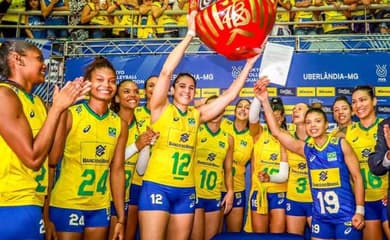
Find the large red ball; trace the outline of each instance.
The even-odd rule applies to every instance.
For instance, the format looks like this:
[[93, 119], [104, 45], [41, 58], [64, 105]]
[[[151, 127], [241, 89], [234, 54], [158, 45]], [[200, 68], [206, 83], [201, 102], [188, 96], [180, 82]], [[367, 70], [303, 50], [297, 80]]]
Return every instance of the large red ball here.
[[198, 13], [196, 17], [196, 31], [198, 36], [207, 46], [231, 60], [239, 60], [249, 58], [259, 53], [261, 46], [274, 25], [276, 12], [276, 0], [218, 0], [210, 2], [210, 0], [192, 0], [197, 2], [191, 2], [191, 9], [197, 9]]

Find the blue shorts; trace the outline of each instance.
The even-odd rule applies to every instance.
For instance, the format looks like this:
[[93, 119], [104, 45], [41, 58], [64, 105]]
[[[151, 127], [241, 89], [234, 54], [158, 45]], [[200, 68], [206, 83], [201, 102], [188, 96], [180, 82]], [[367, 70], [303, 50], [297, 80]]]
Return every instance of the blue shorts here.
[[375, 201], [365, 202], [365, 206], [364, 204], [365, 210], [365, 220], [379, 220], [382, 222], [384, 222], [388, 220], [387, 211], [387, 206], [384, 205], [382, 201], [383, 200], [379, 200]]
[[291, 216], [298, 216], [311, 217], [312, 215], [312, 209], [313, 205], [312, 202], [299, 202], [291, 200], [287, 198], [286, 199], [286, 215]]
[[[116, 210], [115, 207], [114, 202], [111, 201], [110, 208], [111, 216], [117, 216]], [[129, 204], [128, 200], [127, 202], [124, 202], [125, 217], [126, 215], [127, 217], [128, 212]]]
[[220, 211], [221, 207], [221, 199], [213, 199], [197, 198], [196, 201], [195, 207], [198, 209], [204, 209], [205, 212], [209, 212]]
[[[268, 209], [270, 211], [274, 209], [285, 209], [286, 205], [286, 196], [285, 192], [281, 192], [279, 193], [267, 193]], [[251, 206], [250, 206], [252, 211], [257, 211], [258, 209], [257, 197], [258, 191], [254, 191], [252, 194], [250, 204], [251, 202]]]
[[185, 188], [168, 186], [147, 181], [143, 181], [143, 184], [140, 196], [139, 207], [139, 211], [151, 211], [156, 210], [165, 211], [174, 214], [194, 213], [195, 209], [195, 187], [189, 187]]
[[[234, 195], [233, 206], [231, 207], [236, 208], [245, 207], [246, 199], [246, 195], [245, 191], [242, 191], [238, 192], [234, 192]], [[222, 196], [221, 199], [224, 199], [226, 192], [222, 192]]]
[[39, 206], [12, 206], [8, 207], [0, 207], [0, 217], [1, 221], [0, 228], [0, 239], [24, 239], [39, 240], [43, 240], [45, 232], [43, 219], [42, 216], [42, 208]]
[[133, 182], [130, 186], [130, 200], [129, 204], [138, 206], [139, 204], [139, 200], [142, 187], [141, 185], [133, 184]]
[[110, 214], [109, 209], [91, 210], [81, 210], [61, 208], [54, 207], [50, 207], [50, 217], [55, 226], [57, 231], [62, 232], [75, 232], [80, 233], [84, 232], [84, 229], [90, 227], [109, 227]]
[[361, 239], [362, 237], [362, 231], [358, 230], [353, 227], [351, 222], [339, 223], [329, 223], [321, 222], [321, 220], [313, 217], [312, 222], [311, 236], [315, 238], [326, 239], [341, 239], [352, 240]]

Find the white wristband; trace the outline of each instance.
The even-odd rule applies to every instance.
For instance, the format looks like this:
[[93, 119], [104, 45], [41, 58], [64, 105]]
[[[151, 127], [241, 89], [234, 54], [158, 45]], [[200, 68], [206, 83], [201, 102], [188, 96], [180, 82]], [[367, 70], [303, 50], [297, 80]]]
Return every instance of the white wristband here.
[[277, 174], [271, 175], [270, 176], [270, 182], [279, 183], [281, 183], [287, 181], [288, 177], [289, 167], [288, 162], [280, 162], [279, 171]]
[[249, 122], [253, 124], [254, 124], [258, 123], [260, 118], [259, 116], [261, 109], [261, 102], [255, 97], [252, 102], [250, 106], [249, 115]]
[[125, 159], [127, 159], [134, 155], [134, 154], [138, 152], [138, 150], [135, 143], [131, 144], [130, 146], [126, 147], [125, 154]]
[[192, 30], [188, 30], [187, 33], [187, 35], [194, 37], [196, 36], [196, 33]]
[[359, 214], [364, 216], [365, 214], [365, 210], [364, 206], [358, 205], [356, 207], [355, 214]]

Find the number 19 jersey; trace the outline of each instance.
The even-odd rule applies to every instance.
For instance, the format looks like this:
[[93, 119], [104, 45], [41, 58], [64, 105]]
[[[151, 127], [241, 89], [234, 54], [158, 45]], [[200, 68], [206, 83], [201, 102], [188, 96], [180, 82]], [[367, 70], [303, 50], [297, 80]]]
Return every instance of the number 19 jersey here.
[[331, 223], [343, 223], [351, 220], [354, 214], [356, 205], [353, 190], [350, 181], [350, 174], [347, 166], [345, 162], [340, 140], [340, 138], [332, 137], [328, 136], [326, 143], [321, 147], [316, 146], [312, 138], [311, 138], [306, 142], [304, 150], [308, 165], [311, 188], [313, 199], [313, 218], [321, 219], [321, 221]]

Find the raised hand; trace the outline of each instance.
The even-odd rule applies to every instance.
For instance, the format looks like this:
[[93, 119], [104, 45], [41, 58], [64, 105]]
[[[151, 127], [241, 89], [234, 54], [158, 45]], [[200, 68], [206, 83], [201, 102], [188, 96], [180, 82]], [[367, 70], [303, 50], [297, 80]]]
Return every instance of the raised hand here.
[[59, 87], [55, 85], [53, 96], [53, 106], [51, 107], [55, 107], [62, 111], [78, 101], [84, 98], [85, 94], [90, 91], [91, 85], [92, 84], [88, 81], [84, 81], [82, 77], [79, 77], [72, 81], [67, 82], [63, 88], [59, 89]]
[[270, 80], [265, 76], [263, 76], [255, 83], [254, 88], [254, 93], [256, 97], [257, 98], [261, 101], [268, 99], [267, 85], [268, 86], [270, 82]]
[[196, 10], [192, 10], [194, 11], [191, 11], [189, 15], [187, 16], [188, 28], [187, 35], [190, 35], [194, 37], [196, 36], [196, 27], [195, 18], [198, 12]]

